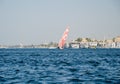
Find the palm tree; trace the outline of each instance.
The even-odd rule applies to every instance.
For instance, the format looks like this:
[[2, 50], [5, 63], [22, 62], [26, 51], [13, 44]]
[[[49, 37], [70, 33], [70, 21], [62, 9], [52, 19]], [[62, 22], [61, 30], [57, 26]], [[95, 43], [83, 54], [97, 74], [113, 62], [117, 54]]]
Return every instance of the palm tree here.
[[89, 38], [87, 38], [85, 39], [89, 42], [93, 41]]
[[75, 41], [80, 42], [82, 41], [82, 37], [81, 39], [80, 37], [75, 40]]
[[111, 39], [114, 41], [112, 42], [115, 42], [115, 38]]

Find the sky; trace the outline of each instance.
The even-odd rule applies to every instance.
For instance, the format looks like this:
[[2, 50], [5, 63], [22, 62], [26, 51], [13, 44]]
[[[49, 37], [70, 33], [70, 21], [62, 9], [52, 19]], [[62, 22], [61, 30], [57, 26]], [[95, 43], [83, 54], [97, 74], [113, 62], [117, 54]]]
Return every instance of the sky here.
[[105, 38], [110, 39], [117, 36], [120, 36], [120, 0], [0, 0], [0, 45], [10, 45], [19, 44], [21, 43], [26, 45], [27, 44], [38, 44], [52, 42], [58, 42], [67, 26], [68, 25], [70, 26], [70, 30], [67, 41], [70, 41], [75, 39], [79, 37], [83, 38], [88, 37], [88, 38], [103, 39]]

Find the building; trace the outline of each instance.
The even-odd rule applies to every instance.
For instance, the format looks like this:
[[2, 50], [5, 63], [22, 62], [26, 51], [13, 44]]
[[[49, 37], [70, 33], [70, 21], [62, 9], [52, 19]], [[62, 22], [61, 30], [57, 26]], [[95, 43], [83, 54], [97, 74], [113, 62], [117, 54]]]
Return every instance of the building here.
[[118, 36], [113, 40], [116, 42], [120, 42], [120, 36]]
[[98, 44], [97, 42], [89, 42], [89, 47], [92, 48], [96, 48]]
[[76, 42], [72, 42], [71, 44], [70, 42], [70, 48], [75, 48], [76, 49], [80, 48], [80, 43]]

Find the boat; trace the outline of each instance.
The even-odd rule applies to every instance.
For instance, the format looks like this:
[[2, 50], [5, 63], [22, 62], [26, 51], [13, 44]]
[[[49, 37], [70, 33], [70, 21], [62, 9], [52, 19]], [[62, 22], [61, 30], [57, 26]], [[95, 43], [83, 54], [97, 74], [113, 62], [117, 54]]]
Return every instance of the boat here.
[[63, 49], [65, 45], [67, 37], [68, 37], [69, 29], [71, 27], [67, 26], [66, 30], [64, 31], [63, 35], [58, 44], [58, 48], [61, 49]]

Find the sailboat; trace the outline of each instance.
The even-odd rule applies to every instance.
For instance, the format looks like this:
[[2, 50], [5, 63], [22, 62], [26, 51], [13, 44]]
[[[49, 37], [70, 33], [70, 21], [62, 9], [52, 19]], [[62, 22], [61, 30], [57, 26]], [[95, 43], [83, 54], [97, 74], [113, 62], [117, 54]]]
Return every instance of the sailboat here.
[[69, 26], [67, 26], [66, 30], [64, 32], [62, 37], [59, 42], [58, 47], [59, 49], [63, 49], [66, 42], [66, 40], [68, 36], [69, 30]]

